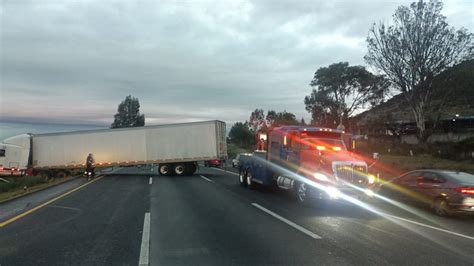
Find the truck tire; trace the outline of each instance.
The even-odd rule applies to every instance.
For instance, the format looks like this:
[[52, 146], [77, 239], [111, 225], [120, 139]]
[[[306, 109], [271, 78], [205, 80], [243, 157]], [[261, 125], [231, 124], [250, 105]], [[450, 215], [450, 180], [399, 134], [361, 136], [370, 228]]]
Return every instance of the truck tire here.
[[159, 174], [162, 175], [166, 176], [171, 174], [171, 165], [169, 164], [160, 164], [159, 167]]
[[247, 178], [246, 173], [243, 169], [239, 169], [239, 182], [240, 186], [245, 187], [247, 186], [246, 179]]
[[307, 184], [303, 182], [298, 182], [296, 186], [295, 195], [296, 193], [296, 198], [299, 204], [306, 205], [308, 204], [309, 189]]
[[178, 163], [174, 165], [173, 169], [174, 173], [178, 176], [182, 176], [186, 174], [186, 169], [187, 169], [185, 164], [181, 163]]
[[64, 170], [59, 170], [55, 175], [55, 177], [60, 178], [64, 178], [69, 176], [69, 172]]
[[186, 166], [186, 175], [192, 175], [196, 172], [197, 168], [195, 163], [187, 163]]
[[248, 169], [246, 172], [246, 186], [250, 189], [255, 189], [255, 183], [253, 181], [253, 177], [251, 169]]

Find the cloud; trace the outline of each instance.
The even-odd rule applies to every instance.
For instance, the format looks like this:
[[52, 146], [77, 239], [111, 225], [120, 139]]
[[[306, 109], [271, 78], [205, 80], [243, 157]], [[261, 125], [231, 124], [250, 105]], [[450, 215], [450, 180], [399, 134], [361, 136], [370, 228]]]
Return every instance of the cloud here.
[[[316, 69], [340, 61], [347, 61], [353, 64], [362, 64], [366, 49], [365, 39], [371, 23], [389, 20], [399, 2], [391, 1], [363, 1], [356, 3], [348, 1], [246, 1], [124, 1], [2, 1], [0, 8], [1, 20], [1, 92], [0, 118], [43, 120], [77, 123], [110, 124], [118, 103], [129, 93], [139, 98], [148, 123], [220, 119], [231, 122], [247, 119], [251, 111], [256, 108], [291, 111], [307, 120], [309, 116], [304, 109], [303, 98], [310, 92], [309, 83]], [[449, 23], [457, 27], [463, 26], [472, 31], [472, 1], [450, 1], [445, 4]]]

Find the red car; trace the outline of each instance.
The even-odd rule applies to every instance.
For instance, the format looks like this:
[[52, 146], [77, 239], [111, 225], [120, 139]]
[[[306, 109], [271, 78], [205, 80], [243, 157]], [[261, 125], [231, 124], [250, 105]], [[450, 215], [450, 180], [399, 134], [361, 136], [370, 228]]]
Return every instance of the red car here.
[[207, 161], [205, 161], [204, 164], [206, 167], [220, 167], [221, 163], [221, 161], [216, 159]]

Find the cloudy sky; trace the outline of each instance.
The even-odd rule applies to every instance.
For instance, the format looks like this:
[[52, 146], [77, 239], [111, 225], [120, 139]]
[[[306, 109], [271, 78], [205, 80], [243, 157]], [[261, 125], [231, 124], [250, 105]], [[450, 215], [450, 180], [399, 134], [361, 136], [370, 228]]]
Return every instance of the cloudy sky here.
[[[218, 119], [231, 123], [247, 119], [251, 111], [256, 108], [291, 111], [301, 118], [309, 119], [302, 100], [311, 90], [308, 85], [316, 69], [335, 62], [347, 61], [351, 64], [364, 64], [363, 57], [366, 52], [365, 38], [372, 22], [389, 21], [396, 7], [412, 1], [301, 1], [265, 0], [261, 1], [239, 0], [234, 1], [178, 0], [122, 1], [0, 0], [0, 64], [0, 120], [107, 125], [111, 123], [118, 104], [128, 94], [138, 97], [148, 124]], [[466, 27], [473, 33], [474, 0], [445, 1], [444, 13], [453, 27]]]

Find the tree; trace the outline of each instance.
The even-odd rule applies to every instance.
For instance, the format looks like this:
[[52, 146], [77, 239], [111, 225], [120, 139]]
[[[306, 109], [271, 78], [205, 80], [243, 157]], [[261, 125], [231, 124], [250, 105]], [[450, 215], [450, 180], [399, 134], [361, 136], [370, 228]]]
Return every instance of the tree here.
[[292, 113], [288, 112], [285, 110], [282, 112], [277, 112], [273, 110], [268, 110], [266, 118], [268, 128], [269, 126], [274, 127], [284, 125], [299, 125], [299, 121], [295, 118], [297, 117]]
[[267, 110], [266, 121], [267, 125], [270, 126], [274, 125], [275, 121], [277, 118], [277, 113], [273, 110], [269, 110], [268, 112]]
[[374, 24], [370, 30], [367, 40], [368, 52], [365, 58], [366, 62], [384, 73], [398, 90], [402, 93], [412, 112], [418, 129], [419, 140], [423, 142], [427, 137], [425, 133], [425, 107], [430, 101], [434, 77], [443, 71], [464, 59], [473, 57], [472, 34], [463, 28], [456, 30], [448, 25], [445, 17], [441, 14], [442, 3], [436, 0], [425, 2], [421, 0], [411, 4], [410, 7], [402, 6], [398, 7], [393, 16], [393, 24]]
[[251, 114], [249, 119], [249, 123], [250, 127], [253, 131], [254, 132], [256, 132], [266, 127], [265, 118], [264, 112], [263, 109], [258, 109], [257, 107]]
[[389, 87], [389, 82], [382, 76], [378, 76], [371, 73], [362, 66], [351, 66], [346, 62], [341, 62], [320, 68], [315, 72], [314, 77], [310, 84], [313, 88], [311, 94], [305, 97], [304, 102], [306, 106], [306, 110], [312, 114], [313, 122], [322, 126], [329, 126], [336, 121], [341, 125], [356, 111], [367, 106], [369, 104], [374, 105], [382, 101]]
[[125, 98], [125, 100], [120, 103], [118, 107], [118, 112], [114, 116], [114, 121], [111, 126], [111, 128], [119, 128], [134, 127], [145, 126], [145, 118], [144, 114], [140, 114], [139, 110], [140, 106], [138, 98], [133, 97], [130, 95]]
[[250, 129], [249, 130], [249, 125], [247, 121], [243, 122], [245, 123], [239, 122], [235, 123], [231, 128], [229, 132], [229, 137], [230, 141], [241, 147], [251, 146], [254, 142], [254, 135]]

